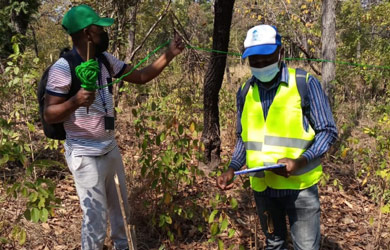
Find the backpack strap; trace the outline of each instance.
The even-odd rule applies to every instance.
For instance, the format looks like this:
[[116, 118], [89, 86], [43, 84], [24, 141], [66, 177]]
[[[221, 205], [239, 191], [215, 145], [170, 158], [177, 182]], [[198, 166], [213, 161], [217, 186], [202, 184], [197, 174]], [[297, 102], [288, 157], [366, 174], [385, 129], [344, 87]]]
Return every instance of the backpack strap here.
[[301, 69], [297, 68], [296, 71], [296, 81], [298, 90], [301, 97], [301, 106], [303, 111], [304, 117], [305, 115], [308, 119], [310, 115], [310, 102], [308, 92], [307, 82], [309, 75], [307, 72]]
[[109, 62], [107, 58], [104, 54], [103, 52], [102, 54], [101, 54], [97, 57], [105, 66], [109, 73], [110, 77], [113, 77], [114, 75], [114, 73], [110, 63]]
[[[82, 63], [82, 62], [81, 58], [77, 55], [75, 54], [74, 50], [70, 50], [69, 52], [65, 53], [60, 57], [63, 57], [68, 63], [70, 68], [71, 76], [71, 86], [67, 98], [69, 98], [75, 95], [81, 87], [81, 83], [80, 79], [76, 76], [76, 70], [75, 72], [76, 67]], [[113, 75], [113, 71], [111, 66], [106, 57], [102, 54], [98, 56], [98, 59], [104, 64], [108, 71], [111, 77]]]
[[240, 110], [243, 110], [243, 106], [245, 105], [245, 99], [250, 87], [251, 87], [252, 83], [252, 77], [247, 80], [247, 81], [241, 89], [241, 94], [240, 92], [241, 97], [241, 101], [242, 107], [241, 107], [242, 109]]
[[62, 55], [62, 56], [68, 63], [70, 68], [71, 76], [71, 86], [67, 97], [68, 99], [76, 94], [81, 87], [81, 83], [80, 79], [76, 76], [76, 72], [75, 71], [76, 67], [82, 63], [81, 59], [76, 55], [75, 54], [74, 50], [72, 50], [68, 52]]
[[252, 78], [250, 78], [250, 80], [249, 78], [243, 87], [242, 86], [241, 92], [241, 96], [243, 101], [245, 101], [246, 96], [252, 83]]

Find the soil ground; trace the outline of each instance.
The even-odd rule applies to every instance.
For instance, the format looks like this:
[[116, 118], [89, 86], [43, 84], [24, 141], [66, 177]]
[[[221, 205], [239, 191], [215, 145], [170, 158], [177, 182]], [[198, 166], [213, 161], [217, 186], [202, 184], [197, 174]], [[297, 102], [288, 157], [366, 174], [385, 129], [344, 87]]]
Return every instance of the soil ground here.
[[[322, 236], [321, 249], [349, 249], [353, 250], [390, 249], [390, 230], [389, 215], [380, 215], [378, 207], [364, 191], [361, 185], [354, 177], [352, 169], [348, 166], [338, 165], [332, 162], [331, 157], [326, 156], [323, 163], [325, 171], [330, 177], [326, 185], [320, 185], [321, 217], [321, 232]], [[65, 168], [57, 170], [56, 174], [58, 182], [56, 191], [57, 195], [62, 201], [60, 208], [56, 210], [56, 214], [45, 223], [38, 224], [20, 219], [28, 234], [25, 246], [13, 245], [0, 245], [0, 249], [56, 250], [80, 249], [80, 236], [81, 212], [77, 195], [70, 172]], [[186, 229], [184, 234], [173, 243], [162, 239], [157, 231], [151, 229], [147, 219], [148, 215], [143, 213], [142, 207], [143, 193], [147, 188], [137, 174], [131, 174], [138, 172], [134, 168], [137, 157], [134, 143], [136, 139], [129, 136], [119, 136], [118, 141], [126, 167], [129, 196], [129, 200], [132, 210], [131, 222], [136, 228], [138, 250], [147, 250], [158, 249], [163, 243], [169, 249], [217, 249], [216, 243], [208, 243], [209, 235], [205, 233], [199, 233], [190, 226]], [[245, 249], [264, 249], [264, 237], [261, 231], [255, 210], [253, 198], [251, 192], [241, 188], [236, 188], [227, 192], [227, 194], [238, 199], [238, 211], [225, 210], [230, 217], [230, 221], [236, 230], [234, 238], [223, 237], [225, 246], [241, 244]], [[220, 192], [215, 186], [215, 179], [206, 175], [197, 179], [195, 185], [183, 195], [195, 197], [199, 193], [213, 194]], [[1, 206], [2, 221], [11, 224], [19, 218], [21, 209], [23, 205], [20, 200], [9, 202], [2, 200]], [[223, 145], [223, 154], [229, 156], [233, 149], [233, 145]], [[109, 239], [106, 239], [106, 249], [112, 249], [112, 245]], [[204, 198], [201, 202], [205, 207], [209, 205], [208, 200]], [[122, 121], [122, 129], [129, 125], [127, 121]], [[5, 197], [5, 190], [1, 188], [1, 197]], [[241, 180], [235, 180], [239, 186]], [[335, 178], [338, 184], [334, 185]]]

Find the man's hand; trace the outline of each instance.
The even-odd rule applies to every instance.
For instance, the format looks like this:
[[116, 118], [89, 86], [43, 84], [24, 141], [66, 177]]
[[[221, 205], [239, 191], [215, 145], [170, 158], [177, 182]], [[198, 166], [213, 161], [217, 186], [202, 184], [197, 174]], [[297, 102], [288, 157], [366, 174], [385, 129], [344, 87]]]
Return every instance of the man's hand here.
[[175, 32], [174, 38], [170, 43], [168, 50], [168, 54], [169, 52], [173, 57], [181, 53], [183, 50], [185, 46], [181, 37], [176, 33]]
[[228, 183], [233, 179], [234, 175], [234, 170], [231, 168], [229, 168], [226, 172], [222, 174], [218, 177], [217, 178], [217, 185], [220, 189], [225, 190], [231, 189], [234, 185], [234, 184], [232, 181], [229, 185]]
[[283, 164], [287, 166], [283, 168], [277, 168], [272, 170], [274, 173], [285, 177], [287, 178], [298, 170], [306, 166], [307, 164], [307, 160], [304, 156], [300, 156], [300, 157], [296, 159], [286, 158], [279, 159], [277, 162], [277, 164]]
[[77, 106], [82, 107], [88, 107], [94, 102], [95, 98], [96, 91], [88, 91], [82, 88], [80, 88], [80, 89], [74, 97], [74, 100]]

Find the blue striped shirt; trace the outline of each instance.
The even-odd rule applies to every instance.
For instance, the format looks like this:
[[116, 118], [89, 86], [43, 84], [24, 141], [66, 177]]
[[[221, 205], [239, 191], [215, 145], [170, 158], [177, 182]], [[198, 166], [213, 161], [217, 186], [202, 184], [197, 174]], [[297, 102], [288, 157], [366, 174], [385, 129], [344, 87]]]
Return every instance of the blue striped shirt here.
[[[336, 140], [338, 136], [336, 127], [328, 100], [323, 90], [319, 81], [314, 77], [310, 75], [307, 82], [308, 88], [308, 95], [310, 102], [310, 108], [309, 117], [305, 116], [303, 120], [304, 127], [307, 131], [310, 125], [314, 129], [315, 133], [314, 143], [302, 154], [309, 161], [313, 159], [321, 157], [330, 147]], [[229, 167], [233, 168], [236, 171], [240, 169], [246, 162], [246, 151], [241, 136], [242, 129], [241, 120], [241, 113], [242, 115], [244, 101], [241, 95], [241, 86], [237, 93], [237, 140], [232, 158]], [[283, 64], [279, 80], [273, 84], [270, 88], [267, 88], [259, 81], [254, 77], [250, 78], [251, 83], [258, 84], [259, 93], [263, 109], [264, 119], [266, 120], [268, 113], [270, 107], [276, 94], [278, 87], [281, 82], [288, 84], [288, 80], [289, 76], [287, 66]], [[284, 190], [274, 190], [268, 187], [263, 193], [267, 195], [278, 197], [292, 193], [294, 190], [290, 191]]]

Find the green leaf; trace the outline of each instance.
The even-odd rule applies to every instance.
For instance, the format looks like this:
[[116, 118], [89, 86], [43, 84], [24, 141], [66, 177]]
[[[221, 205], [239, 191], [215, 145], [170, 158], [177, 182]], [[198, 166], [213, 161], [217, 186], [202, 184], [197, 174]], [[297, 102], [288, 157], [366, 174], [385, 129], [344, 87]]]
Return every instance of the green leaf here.
[[0, 238], [0, 243], [4, 244], [8, 243], [8, 242], [7, 238], [1, 237]]
[[23, 187], [21, 190], [22, 195], [27, 198], [28, 196], [28, 191], [26, 187]]
[[21, 229], [20, 233], [19, 231], [19, 241], [18, 239], [19, 245], [23, 245], [26, 241], [26, 231], [24, 229]]
[[207, 242], [209, 243], [213, 243], [216, 239], [215, 237], [211, 237]]
[[372, 226], [374, 222], [374, 218], [372, 216], [371, 218], [370, 216], [369, 221], [370, 226]]
[[40, 213], [39, 209], [35, 208], [33, 208], [31, 212], [31, 220], [36, 223], [39, 221], [40, 217]]
[[48, 191], [42, 188], [43, 187], [38, 187], [38, 191], [41, 195], [42, 197], [47, 198], [49, 197], [49, 195]]
[[156, 135], [155, 142], [156, 140], [156, 145], [159, 146], [160, 146], [161, 142], [161, 139], [159, 134], [157, 137]]
[[115, 107], [115, 111], [119, 114], [122, 113], [122, 109], [118, 107]]
[[32, 203], [36, 201], [38, 198], [38, 193], [36, 192], [32, 192], [31, 194], [30, 192], [29, 199], [31, 203], [32, 201]]
[[162, 227], [165, 223], [165, 216], [164, 215], [160, 215], [159, 218], [159, 227]]
[[212, 236], [214, 236], [218, 234], [219, 232], [219, 228], [217, 223], [213, 223], [211, 227], [211, 232]]
[[180, 124], [178, 128], [179, 134], [182, 135], [184, 131], [184, 127]]
[[218, 249], [220, 250], [224, 250], [225, 248], [224, 249], [224, 244], [222, 240], [220, 238], [218, 241]]
[[14, 43], [12, 47], [13, 47], [14, 54], [18, 55], [20, 53], [19, 46], [18, 44]]
[[32, 152], [31, 151], [30, 146], [28, 144], [24, 144], [24, 150], [28, 153]]
[[145, 176], [145, 175], [147, 168], [148, 167], [144, 166], [141, 168], [141, 175], [144, 176]]
[[233, 237], [236, 231], [235, 229], [229, 229], [228, 233], [228, 237], [231, 238]]
[[19, 67], [15, 67], [14, 70], [14, 74], [17, 75], [18, 75], [20, 71]]
[[0, 160], [0, 165], [7, 163], [9, 160], [9, 155], [8, 154], [4, 154], [2, 158]]
[[167, 233], [170, 240], [172, 243], [174, 240], [174, 234], [170, 231], [167, 232]]
[[150, 186], [154, 189], [155, 189], [158, 183], [158, 179], [156, 179], [152, 182], [152, 186]]
[[49, 212], [48, 211], [46, 208], [43, 208], [41, 211], [41, 219], [40, 217], [41, 222], [46, 222], [48, 219]]
[[40, 209], [45, 207], [45, 203], [46, 201], [45, 197], [40, 196], [39, 202], [38, 205], [39, 210]]
[[31, 220], [31, 214], [30, 209], [27, 208], [24, 213], [24, 217], [28, 220]]
[[238, 205], [238, 203], [236, 199], [232, 197], [230, 201], [230, 202], [232, 209], [237, 209]]
[[183, 155], [181, 154], [179, 154], [177, 158], [176, 165], [176, 166], [180, 166], [180, 165], [183, 161]]
[[227, 218], [224, 218], [221, 224], [220, 229], [221, 231], [225, 231], [223, 230], [227, 229], [228, 223], [229, 225]]
[[164, 134], [163, 132], [160, 136], [160, 140], [163, 141], [165, 140], [166, 136], [165, 132]]
[[165, 216], [165, 222], [169, 224], [172, 224], [172, 218], [169, 216]]
[[132, 109], [132, 113], [134, 117], [137, 117], [137, 110], [136, 109]]
[[381, 208], [381, 212], [385, 214], [390, 213], [390, 204], [388, 204], [382, 207]]
[[208, 223], [212, 223], [213, 222], [215, 217], [218, 212], [218, 210], [214, 209], [216, 210], [213, 210], [209, 217], [208, 222]]

